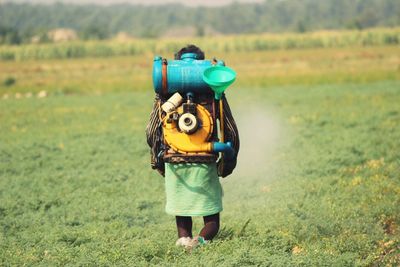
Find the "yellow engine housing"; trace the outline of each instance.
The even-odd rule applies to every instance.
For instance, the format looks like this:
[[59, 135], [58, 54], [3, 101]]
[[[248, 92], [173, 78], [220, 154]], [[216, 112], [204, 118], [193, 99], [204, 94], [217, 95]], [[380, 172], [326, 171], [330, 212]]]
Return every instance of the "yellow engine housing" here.
[[183, 107], [179, 106], [176, 110], [172, 112], [167, 114], [163, 120], [163, 129], [164, 139], [167, 144], [173, 149], [181, 153], [193, 153], [204, 154], [212, 151], [212, 143], [208, 142], [213, 132], [214, 123], [212, 117], [206, 108], [198, 104], [196, 106], [197, 119], [200, 121], [201, 125], [195, 132], [191, 134], [187, 134], [178, 130], [177, 121], [172, 120], [168, 123], [168, 119], [171, 113], [176, 112], [180, 115], [183, 113]]

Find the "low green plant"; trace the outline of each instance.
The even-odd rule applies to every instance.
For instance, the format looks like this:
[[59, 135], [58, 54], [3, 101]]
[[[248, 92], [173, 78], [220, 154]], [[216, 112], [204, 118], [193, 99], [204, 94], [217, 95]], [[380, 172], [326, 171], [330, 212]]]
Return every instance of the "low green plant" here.
[[[400, 186], [398, 177], [400, 136], [399, 81], [361, 84], [270, 87], [261, 89], [232, 87], [227, 93], [241, 133], [242, 145], [237, 168], [232, 176], [222, 181], [225, 193], [221, 232], [214, 242], [189, 254], [174, 245], [176, 234], [174, 217], [164, 214], [164, 179], [151, 169], [149, 163], [149, 151], [145, 141], [144, 130], [152, 104], [153, 93], [149, 91], [95, 95], [61, 95], [44, 98], [1, 100], [0, 201], [0, 261], [1, 265], [131, 265], [139, 266], [158, 265], [228, 265], [232, 266], [255, 265], [337, 265], [344, 266], [399, 265], [399, 200]], [[194, 231], [200, 230], [203, 221], [195, 219]], [[250, 125], [257, 126], [257, 133], [251, 130]]]
[[16, 83], [16, 79], [13, 77], [6, 77], [3, 82], [3, 85], [7, 87], [14, 85]]
[[[400, 85], [396, 60], [398, 48], [391, 46], [361, 48], [346, 48], [217, 54], [238, 72], [238, 80], [226, 92], [240, 132], [241, 146], [237, 167], [231, 177], [222, 180], [224, 191], [224, 210], [221, 215], [221, 231], [212, 243], [189, 253], [175, 246], [176, 230], [174, 217], [165, 214], [164, 179], [150, 168], [150, 160], [144, 132], [154, 98], [150, 77], [152, 55], [102, 59], [46, 60], [0, 63], [0, 81], [11, 74], [19, 79], [12, 89], [21, 97], [10, 97], [11, 90], [1, 84], [1, 90], [7, 93], [0, 101], [0, 266], [38, 265], [49, 266], [68, 265], [181, 266], [398, 266], [400, 262], [400, 182], [398, 173], [400, 169]], [[203, 220], [195, 218], [193, 231], [198, 232]], [[40, 98], [27, 93], [45, 91]]]

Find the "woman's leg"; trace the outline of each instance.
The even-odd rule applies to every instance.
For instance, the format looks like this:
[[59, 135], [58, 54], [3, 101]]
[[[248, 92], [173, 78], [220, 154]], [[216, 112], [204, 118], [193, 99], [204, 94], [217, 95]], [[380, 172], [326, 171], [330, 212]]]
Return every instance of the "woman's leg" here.
[[206, 240], [212, 240], [217, 234], [219, 230], [220, 224], [220, 222], [219, 213], [216, 214], [203, 217], [204, 222], [204, 226], [200, 233], [200, 236], [204, 238]]
[[184, 237], [188, 237], [192, 238], [192, 219], [191, 217], [183, 216], [176, 216], [176, 223], [178, 232], [178, 236], [179, 238]]

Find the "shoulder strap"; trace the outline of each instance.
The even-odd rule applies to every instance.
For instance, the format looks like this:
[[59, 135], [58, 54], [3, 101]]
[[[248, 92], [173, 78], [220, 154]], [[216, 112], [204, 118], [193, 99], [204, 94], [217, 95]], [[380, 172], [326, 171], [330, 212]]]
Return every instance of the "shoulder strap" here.
[[151, 150], [151, 167], [157, 170], [160, 174], [164, 176], [165, 167], [163, 157], [164, 146], [163, 137], [161, 126], [161, 120], [160, 116], [161, 110], [161, 101], [157, 94], [156, 96], [150, 116], [149, 122], [146, 128], [146, 132], [147, 142]]

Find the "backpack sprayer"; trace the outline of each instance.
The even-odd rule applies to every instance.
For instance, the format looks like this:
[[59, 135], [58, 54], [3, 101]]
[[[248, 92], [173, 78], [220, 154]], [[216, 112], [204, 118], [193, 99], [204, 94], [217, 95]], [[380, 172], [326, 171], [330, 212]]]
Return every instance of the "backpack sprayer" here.
[[[197, 55], [194, 53], [186, 53], [182, 55], [180, 60], [170, 60], [164, 59], [158, 56], [154, 58], [153, 69], [153, 82], [155, 92], [163, 96], [169, 96], [168, 100], [160, 108], [165, 112], [165, 116], [161, 117], [165, 143], [177, 152], [184, 154], [202, 154], [223, 152], [227, 159], [233, 158], [235, 154], [230, 142], [224, 142], [224, 119], [222, 96], [224, 91], [235, 81], [236, 73], [231, 69], [225, 66], [224, 61], [214, 60], [197, 60]], [[210, 141], [216, 121], [206, 107], [199, 103], [195, 103], [195, 99], [197, 95], [214, 95], [214, 99], [219, 101], [219, 123], [220, 135], [219, 142], [214, 142]]]

